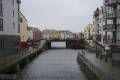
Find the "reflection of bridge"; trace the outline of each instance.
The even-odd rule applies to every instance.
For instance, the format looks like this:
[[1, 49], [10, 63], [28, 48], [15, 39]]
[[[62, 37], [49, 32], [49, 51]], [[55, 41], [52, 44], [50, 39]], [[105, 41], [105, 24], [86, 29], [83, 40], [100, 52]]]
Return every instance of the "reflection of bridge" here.
[[64, 39], [61, 40], [57, 39], [53, 39], [48, 41], [48, 47], [51, 48], [51, 42], [66, 42], [66, 48], [79, 49], [84, 49], [84, 39], [80, 38], [82, 39], [66, 39], [62, 40]]

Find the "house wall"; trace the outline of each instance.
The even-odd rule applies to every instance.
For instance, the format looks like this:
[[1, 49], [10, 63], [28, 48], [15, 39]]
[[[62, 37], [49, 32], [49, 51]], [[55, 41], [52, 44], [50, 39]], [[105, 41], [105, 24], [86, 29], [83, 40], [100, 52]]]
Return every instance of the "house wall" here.
[[20, 41], [23, 42], [27, 42], [28, 38], [28, 29], [27, 31], [28, 26], [27, 19], [23, 16], [22, 12], [20, 16], [21, 20], [19, 21], [21, 21], [20, 26]]
[[12, 0], [2, 0], [1, 5], [2, 3], [3, 15], [4, 16], [0, 16], [1, 19], [3, 19], [3, 30], [0, 30], [0, 54], [4, 54], [15, 53], [16, 51], [16, 47], [19, 46], [20, 38], [20, 28], [19, 24], [20, 25], [18, 20], [19, 18], [19, 4], [17, 0], [14, 0], [14, 5]]

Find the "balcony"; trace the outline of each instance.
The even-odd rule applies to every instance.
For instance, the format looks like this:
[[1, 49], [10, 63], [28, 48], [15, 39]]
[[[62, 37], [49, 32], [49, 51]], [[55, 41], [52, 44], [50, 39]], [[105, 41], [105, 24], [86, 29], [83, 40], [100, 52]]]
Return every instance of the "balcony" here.
[[106, 24], [108, 25], [103, 25], [103, 30], [106, 31], [115, 31], [115, 26], [112, 24]]
[[[115, 4], [116, 2], [117, 4], [117, 0], [104, 0], [104, 5], [107, 6], [111, 6]], [[118, 0], [119, 4], [120, 2], [119, 0]]]
[[112, 38], [107, 39], [109, 38], [105, 39], [104, 43], [108, 45], [112, 45], [112, 40], [113, 42]]
[[[110, 13], [107, 12], [103, 13], [103, 17], [106, 19], [115, 18], [116, 16], [114, 12], [115, 11], [111, 11]], [[120, 15], [120, 14], [119, 13], [119, 15]]]

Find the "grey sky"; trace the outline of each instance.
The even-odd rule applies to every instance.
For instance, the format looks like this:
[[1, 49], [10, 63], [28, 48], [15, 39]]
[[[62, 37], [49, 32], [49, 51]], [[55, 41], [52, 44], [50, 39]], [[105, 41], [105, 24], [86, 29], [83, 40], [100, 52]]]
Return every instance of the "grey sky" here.
[[69, 30], [75, 32], [81, 32], [79, 31], [83, 30], [84, 26], [89, 23], [92, 22], [92, 18], [93, 12], [97, 7], [98, 6], [102, 3], [102, 0], [22, 0], [21, 9], [22, 13], [25, 15], [28, 20], [28, 24], [31, 26], [36, 27], [38, 27], [43, 30], [43, 29], [50, 28], [48, 29], [65, 30]]

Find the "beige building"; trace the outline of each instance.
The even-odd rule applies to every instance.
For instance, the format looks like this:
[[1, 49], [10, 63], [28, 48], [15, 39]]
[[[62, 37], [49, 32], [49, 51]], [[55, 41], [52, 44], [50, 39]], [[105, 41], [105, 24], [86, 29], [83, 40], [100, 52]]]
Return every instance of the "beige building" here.
[[57, 31], [53, 32], [52, 36], [53, 34], [53, 39], [60, 39], [60, 32], [58, 31]]
[[28, 30], [28, 25], [27, 20], [23, 14], [21, 12], [20, 17], [20, 23], [21, 21], [20, 26], [20, 41], [23, 42], [27, 42], [28, 38], [28, 32], [27, 28]]
[[93, 25], [92, 24], [88, 24], [84, 29], [84, 37], [87, 39], [91, 39], [93, 36]]

